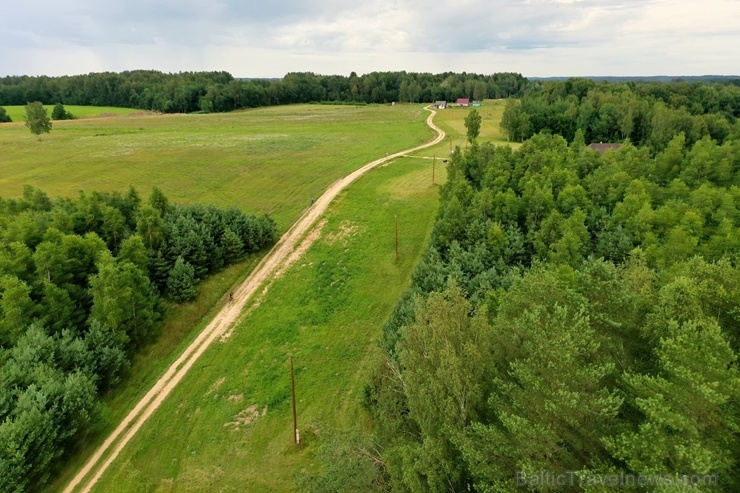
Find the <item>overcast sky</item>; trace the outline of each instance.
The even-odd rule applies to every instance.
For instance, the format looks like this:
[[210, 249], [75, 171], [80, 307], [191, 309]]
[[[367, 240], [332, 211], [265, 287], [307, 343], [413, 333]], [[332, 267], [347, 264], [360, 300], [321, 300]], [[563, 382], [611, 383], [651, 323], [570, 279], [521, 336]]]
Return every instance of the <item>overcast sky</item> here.
[[487, 74], [510, 70], [529, 76], [604, 75], [740, 75], [740, 0], [251, 0], [0, 0], [0, 15], [4, 33], [0, 48], [0, 75], [57, 75], [137, 69], [154, 69], [170, 72], [197, 70], [225, 70], [238, 77], [280, 77], [291, 71], [311, 71], [323, 74], [343, 74], [402, 70], [420, 72], [466, 71]]

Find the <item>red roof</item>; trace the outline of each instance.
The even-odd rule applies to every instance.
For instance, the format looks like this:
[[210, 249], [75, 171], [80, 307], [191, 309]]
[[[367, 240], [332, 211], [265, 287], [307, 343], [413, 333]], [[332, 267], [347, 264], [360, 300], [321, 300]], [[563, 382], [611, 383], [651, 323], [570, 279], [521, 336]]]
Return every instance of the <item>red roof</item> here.
[[621, 148], [622, 144], [620, 143], [593, 143], [586, 146], [589, 148], [602, 154], [604, 154], [607, 150], [612, 149], [617, 150]]
[[470, 104], [470, 100], [467, 98], [458, 98], [457, 100], [457, 104], [460, 105], [466, 104]]

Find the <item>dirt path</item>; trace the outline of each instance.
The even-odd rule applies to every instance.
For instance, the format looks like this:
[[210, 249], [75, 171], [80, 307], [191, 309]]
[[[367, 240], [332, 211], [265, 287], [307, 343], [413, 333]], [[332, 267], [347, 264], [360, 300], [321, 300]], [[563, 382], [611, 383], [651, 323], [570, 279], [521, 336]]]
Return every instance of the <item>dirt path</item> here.
[[[224, 306], [211, 322], [185, 350], [89, 459], [64, 490], [64, 493], [72, 493], [82, 484], [81, 492], [88, 493], [95, 484], [125, 446], [178, 384], [207, 348], [233, 324], [237, 321], [245, 304], [265, 281], [271, 278], [278, 269], [291, 255], [298, 245], [299, 241], [338, 194], [355, 180], [373, 168], [409, 153], [429, 147], [442, 141], [446, 134], [432, 122], [436, 112], [427, 108], [430, 113], [426, 122], [439, 135], [430, 142], [411, 149], [401, 151], [369, 163], [331, 185], [282, 237], [234, 293], [234, 301]], [[86, 480], [86, 479], [95, 469], [94, 475]]]

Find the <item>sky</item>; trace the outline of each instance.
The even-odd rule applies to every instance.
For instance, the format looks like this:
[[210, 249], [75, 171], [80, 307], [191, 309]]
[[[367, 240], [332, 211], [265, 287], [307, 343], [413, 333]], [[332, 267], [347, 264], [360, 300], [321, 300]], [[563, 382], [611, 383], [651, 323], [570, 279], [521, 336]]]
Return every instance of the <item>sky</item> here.
[[0, 0], [0, 15], [4, 33], [0, 48], [0, 75], [69, 75], [93, 72], [151, 69], [167, 72], [211, 70], [225, 70], [237, 77], [281, 77], [289, 72], [349, 75], [353, 71], [359, 74], [375, 71], [444, 72], [518, 72], [529, 77], [563, 76], [740, 75], [740, 0], [272, 0]]

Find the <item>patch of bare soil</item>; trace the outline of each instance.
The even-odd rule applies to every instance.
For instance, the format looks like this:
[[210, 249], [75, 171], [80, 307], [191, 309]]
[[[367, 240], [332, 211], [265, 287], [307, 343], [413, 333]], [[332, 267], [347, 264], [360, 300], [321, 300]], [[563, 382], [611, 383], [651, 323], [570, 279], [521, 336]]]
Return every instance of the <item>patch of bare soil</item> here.
[[324, 236], [324, 240], [328, 245], [332, 245], [336, 243], [341, 241], [345, 245], [347, 244], [346, 240], [357, 234], [359, 230], [359, 226], [351, 221], [346, 220], [341, 223], [337, 232], [330, 233]]
[[234, 421], [224, 423], [224, 427], [228, 427], [233, 430], [237, 430], [245, 426], [249, 425], [261, 416], [264, 416], [267, 412], [267, 407], [264, 407], [260, 412], [258, 404], [254, 404], [240, 412], [234, 417]]

